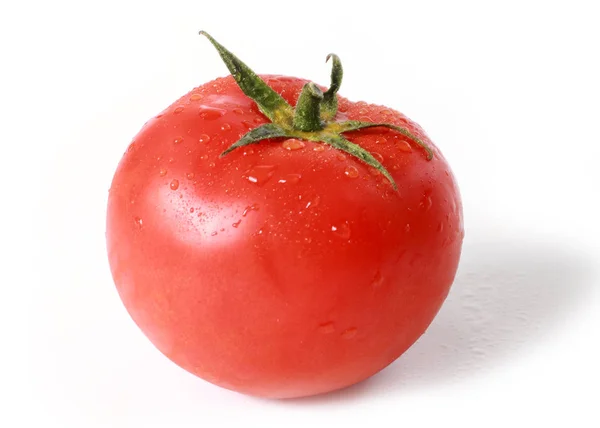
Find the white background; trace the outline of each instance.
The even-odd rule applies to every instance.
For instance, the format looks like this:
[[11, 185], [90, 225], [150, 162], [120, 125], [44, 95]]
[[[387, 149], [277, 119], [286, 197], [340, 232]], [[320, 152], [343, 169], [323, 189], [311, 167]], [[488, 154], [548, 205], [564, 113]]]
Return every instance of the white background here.
[[[1, 427], [226, 427], [437, 426], [450, 424], [463, 427], [600, 426], [597, 409], [600, 351], [600, 226], [599, 217], [600, 33], [594, 1], [438, 1], [354, 2], [298, 1], [57, 1], [4, 1], [0, 7], [0, 122], [2, 195], [1, 199], [0, 418]], [[105, 206], [111, 178], [123, 151], [144, 122], [188, 90], [227, 72], [212, 47], [196, 31], [204, 28], [259, 72], [302, 76], [327, 85], [329, 72], [324, 56], [333, 51], [340, 55], [345, 65], [344, 97], [393, 106], [421, 124], [447, 157], [458, 178], [464, 200], [466, 236], [460, 270], [450, 297], [427, 333], [396, 363], [364, 383], [326, 396], [290, 401], [270, 401], [247, 397], [212, 386], [178, 368], [155, 350], [128, 318], [111, 281], [104, 245]]]

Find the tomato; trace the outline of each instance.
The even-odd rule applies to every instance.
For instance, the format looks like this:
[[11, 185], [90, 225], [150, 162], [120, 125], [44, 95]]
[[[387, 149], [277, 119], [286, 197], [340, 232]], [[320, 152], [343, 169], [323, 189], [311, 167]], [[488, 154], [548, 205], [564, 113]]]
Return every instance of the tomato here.
[[[181, 367], [214, 384], [250, 395], [280, 398], [306, 396], [335, 390], [364, 380], [393, 362], [423, 334], [442, 304], [455, 277], [463, 239], [462, 206], [456, 181], [443, 155], [417, 124], [390, 108], [348, 100], [335, 94], [341, 82], [341, 64], [335, 56], [331, 90], [325, 91], [304, 79], [271, 75], [258, 76], [211, 38], [233, 75], [198, 86], [144, 125], [121, 159], [109, 191], [106, 238], [111, 271], [120, 296], [133, 320], [160, 351]], [[352, 131], [355, 123], [384, 124]], [[251, 142], [223, 152], [244, 138]]]

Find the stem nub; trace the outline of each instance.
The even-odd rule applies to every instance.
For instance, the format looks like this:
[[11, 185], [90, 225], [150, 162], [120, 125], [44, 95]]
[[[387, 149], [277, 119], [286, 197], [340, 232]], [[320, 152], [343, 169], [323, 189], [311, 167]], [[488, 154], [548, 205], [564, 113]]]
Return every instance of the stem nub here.
[[304, 85], [296, 106], [293, 121], [293, 128], [300, 131], [311, 132], [322, 130], [324, 128], [324, 124], [321, 120], [320, 114], [321, 110], [321, 103], [324, 97], [323, 93], [319, 87], [311, 82]]

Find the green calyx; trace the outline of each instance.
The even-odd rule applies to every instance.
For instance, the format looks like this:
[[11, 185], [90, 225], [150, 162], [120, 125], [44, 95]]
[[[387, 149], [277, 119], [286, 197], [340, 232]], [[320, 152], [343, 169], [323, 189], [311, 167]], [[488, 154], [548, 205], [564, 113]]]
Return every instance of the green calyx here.
[[405, 128], [385, 123], [375, 123], [351, 120], [338, 122], [335, 118], [338, 108], [337, 92], [341, 86], [343, 71], [339, 57], [334, 54], [328, 55], [326, 61], [332, 60], [331, 85], [325, 93], [312, 82], [305, 84], [300, 95], [295, 108], [290, 105], [245, 64], [208, 34], [202, 30], [200, 34], [206, 36], [217, 50], [241, 90], [256, 103], [259, 109], [272, 122], [260, 126], [250, 131], [221, 154], [223, 156], [236, 149], [250, 144], [254, 144], [266, 139], [279, 138], [293, 138], [327, 144], [350, 155], [375, 168], [387, 178], [395, 189], [397, 189], [394, 179], [381, 163], [362, 147], [347, 140], [342, 134], [346, 132], [375, 127], [386, 127], [404, 135], [424, 150], [427, 160], [433, 159], [433, 152], [425, 143]]

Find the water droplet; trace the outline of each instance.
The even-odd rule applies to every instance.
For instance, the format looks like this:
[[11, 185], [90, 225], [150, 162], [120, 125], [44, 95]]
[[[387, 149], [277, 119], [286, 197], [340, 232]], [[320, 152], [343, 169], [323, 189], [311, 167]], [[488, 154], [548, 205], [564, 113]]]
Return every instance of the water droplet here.
[[202, 105], [199, 110], [199, 114], [202, 119], [207, 120], [215, 120], [223, 116], [226, 112], [226, 111], [222, 109], [204, 105]]
[[271, 165], [256, 165], [247, 171], [243, 176], [247, 180], [260, 186], [264, 185], [273, 175], [276, 167]]
[[254, 125], [248, 121], [246, 120], [241, 121], [241, 123], [249, 130], [254, 128]]
[[233, 114], [242, 115], [244, 114], [244, 111], [240, 108], [236, 108], [232, 109]]
[[279, 183], [286, 184], [284, 183], [292, 184], [296, 184], [300, 181], [301, 177], [301, 174], [288, 174], [284, 177], [286, 178], [279, 179], [278, 183]]
[[217, 234], [216, 230], [215, 232], [214, 230], [211, 234], [211, 236], [216, 236]]
[[410, 152], [412, 151], [412, 147], [411, 146], [408, 142], [404, 141], [399, 141], [396, 145], [397, 149], [402, 152]]
[[372, 156], [381, 163], [384, 161], [384, 157], [379, 153], [375, 152], [371, 152]]
[[253, 148], [248, 148], [244, 150], [243, 153], [244, 156], [254, 154], [255, 152]]
[[258, 117], [254, 118], [253, 121], [257, 124], [263, 123], [265, 121], [262, 118]]
[[432, 201], [431, 196], [427, 195], [426, 194], [419, 204], [419, 207], [425, 211], [428, 211], [432, 206]]
[[179, 143], [183, 142], [184, 138], [182, 137], [176, 137], [173, 141], [174, 144], [181, 144]]
[[173, 163], [174, 162], [174, 158], [172, 157], [171, 156], [168, 160], [169, 163]]
[[190, 213], [194, 213], [195, 209], [192, 207], [191, 209], [190, 207], [190, 211], [189, 209]]
[[179, 186], [179, 181], [177, 179], [173, 179], [170, 183], [170, 186], [171, 190], [177, 190]]
[[183, 106], [179, 106], [174, 109], [174, 114], [178, 114], [182, 112], [184, 109], [184, 107]]
[[340, 153], [339, 152], [336, 156], [337, 159], [341, 161], [343, 161], [347, 158], [346, 157], [344, 154]]
[[351, 339], [355, 337], [357, 333], [357, 329], [358, 328], [352, 327], [345, 330], [345, 331], [341, 333], [341, 336], [345, 339]]
[[380, 271], [377, 271], [371, 283], [371, 286], [375, 289], [376, 289], [382, 286], [383, 282], [383, 277]]
[[323, 144], [318, 144], [313, 147], [313, 150], [317, 152], [321, 152], [325, 150], [325, 145]]
[[242, 220], [241, 219], [239, 220], [238, 221], [233, 223], [232, 226], [232, 227], [237, 228], [238, 228], [238, 227], [240, 224]]
[[350, 226], [349, 225], [347, 221], [331, 227], [331, 231], [338, 237], [342, 239], [347, 240], [350, 238], [351, 234]]
[[320, 333], [325, 334], [330, 334], [334, 332], [335, 330], [335, 326], [333, 322], [327, 322], [319, 325], [317, 329]]
[[348, 165], [350, 166], [347, 166], [344, 172], [345, 175], [350, 178], [357, 178], [359, 175], [358, 169], [354, 166], [352, 165]]
[[215, 162], [211, 162], [207, 165], [210, 167], [215, 167], [216, 163], [215, 165]]
[[405, 230], [407, 233], [410, 232], [411, 226], [410, 228], [410, 224], [408, 224], [405, 226]]
[[208, 159], [208, 155], [206, 154], [204, 154], [200, 156], [201, 161], [202, 160], [206, 160]]
[[252, 211], [258, 211], [259, 209], [257, 205], [256, 204], [252, 204], [252, 205], [246, 207], [243, 212], [242, 215], [244, 217], [246, 217], [249, 212]]
[[319, 195], [316, 195], [312, 198], [313, 199], [308, 201], [305, 207], [307, 210], [309, 207], [313, 207], [313, 208], [319, 205], [321, 199]]
[[140, 228], [143, 226], [143, 222], [142, 218], [138, 217], [135, 217], [134, 220], [136, 225]]
[[167, 173], [167, 169], [163, 168], [162, 167], [159, 171], [159, 175], [162, 177], [164, 177]]
[[196, 175], [192, 172], [190, 172], [186, 174], [187, 179], [192, 180], [195, 176]]
[[282, 144], [283, 147], [287, 150], [291, 151], [293, 150], [297, 150], [301, 149], [305, 147], [305, 143], [303, 141], [296, 139], [286, 139]]
[[210, 136], [206, 134], [202, 134], [201, 136], [200, 134], [199, 141], [201, 143], [206, 143], [210, 141]]
[[199, 94], [192, 94], [189, 99], [191, 100], [189, 101], [196, 101], [201, 99], [203, 97]]
[[221, 130], [224, 131], [229, 131], [231, 129], [231, 125], [229, 123], [225, 123], [221, 126]]

